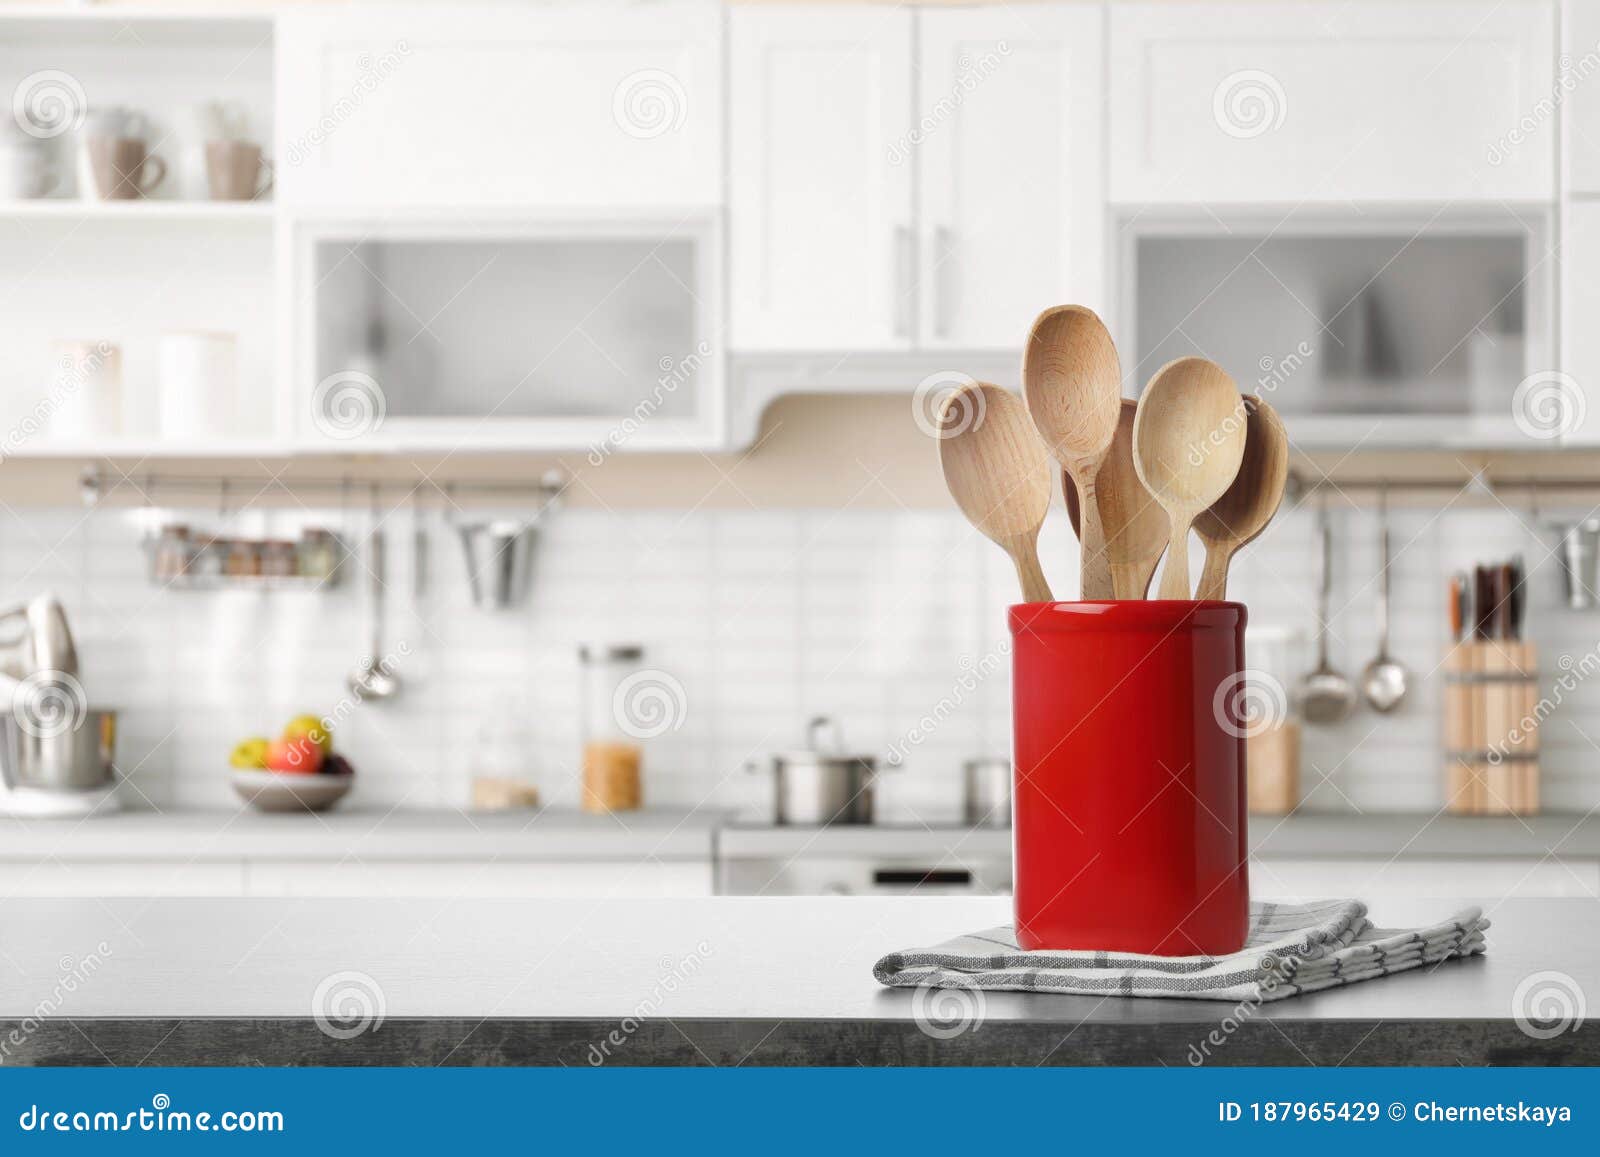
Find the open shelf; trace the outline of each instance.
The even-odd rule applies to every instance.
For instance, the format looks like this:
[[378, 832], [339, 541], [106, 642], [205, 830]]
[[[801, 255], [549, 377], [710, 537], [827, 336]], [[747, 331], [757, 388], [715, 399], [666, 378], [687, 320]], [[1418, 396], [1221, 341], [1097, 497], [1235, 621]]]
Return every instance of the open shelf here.
[[274, 207], [271, 201], [243, 201], [239, 202], [164, 200], [95, 201], [62, 198], [0, 202], [0, 218], [39, 219], [57, 219], [75, 221], [169, 221], [270, 223], [274, 218]]

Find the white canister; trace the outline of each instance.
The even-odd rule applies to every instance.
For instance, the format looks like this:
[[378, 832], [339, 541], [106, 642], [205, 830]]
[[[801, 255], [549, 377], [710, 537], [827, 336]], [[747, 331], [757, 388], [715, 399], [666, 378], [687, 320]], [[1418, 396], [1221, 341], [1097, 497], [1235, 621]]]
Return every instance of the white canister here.
[[122, 424], [122, 365], [120, 348], [114, 343], [102, 340], [59, 340], [52, 344], [53, 361], [50, 390], [41, 407], [47, 411], [50, 436], [58, 440], [86, 440], [120, 433]]
[[159, 348], [159, 411], [162, 437], [189, 441], [231, 434], [235, 419], [238, 361], [236, 335], [225, 332], [168, 332], [161, 337]]

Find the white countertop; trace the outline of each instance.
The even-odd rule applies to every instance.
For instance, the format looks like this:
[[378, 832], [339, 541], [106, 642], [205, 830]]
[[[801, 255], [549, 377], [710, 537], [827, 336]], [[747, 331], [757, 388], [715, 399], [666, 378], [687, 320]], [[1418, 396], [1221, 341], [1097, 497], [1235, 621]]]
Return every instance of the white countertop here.
[[[724, 897], [703, 899], [385, 900], [0, 900], [0, 916], [15, 973], [0, 989], [0, 1019], [27, 1015], [58, 979], [65, 959], [96, 958], [93, 978], [71, 994], [72, 1017], [309, 1017], [319, 985], [331, 975], [357, 971], [381, 990], [390, 1017], [622, 1017], [649, 1000], [654, 1017], [913, 1018], [918, 1010], [905, 993], [892, 993], [874, 982], [871, 965], [883, 954], [1010, 922], [1010, 899], [1002, 897]], [[1337, 1017], [1509, 1017], [1517, 981], [1538, 968], [1563, 970], [1592, 992], [1600, 989], [1600, 918], [1589, 901], [1509, 901], [1495, 906], [1487, 957], [1266, 1006], [1265, 1013]], [[990, 993], [990, 1016], [1212, 1020], [1218, 1007], [1211, 1002], [1041, 997]], [[1447, 915], [1468, 901], [1433, 900], [1405, 903], [1373, 914], [1386, 925], [1403, 926]]]
[[[268, 815], [251, 810], [186, 812], [132, 811], [72, 820], [0, 819], [0, 862], [69, 861], [337, 860], [351, 855], [369, 863], [387, 860], [710, 860], [714, 849], [724, 858], [947, 856], [956, 860], [1010, 856], [1012, 831], [956, 825], [891, 824], [824, 828], [778, 827], [740, 822], [729, 811], [653, 809], [602, 817], [567, 809], [507, 812], [340, 810], [317, 815]], [[1409, 814], [1298, 814], [1290, 818], [1261, 816], [1250, 819], [1250, 845], [1261, 858], [1521, 858], [1600, 859], [1600, 817], [1553, 814], [1535, 817], [1469, 817]]]
[[650, 809], [614, 815], [592, 815], [573, 810], [549, 809], [509, 812], [336, 810], [320, 814], [265, 814], [247, 808], [236, 811], [180, 812], [127, 812], [72, 820], [0, 819], [0, 861], [71, 860], [164, 860], [337, 859], [355, 855], [364, 861], [449, 859], [546, 860], [582, 858], [592, 860], [708, 860], [714, 827], [725, 817], [721, 811]]

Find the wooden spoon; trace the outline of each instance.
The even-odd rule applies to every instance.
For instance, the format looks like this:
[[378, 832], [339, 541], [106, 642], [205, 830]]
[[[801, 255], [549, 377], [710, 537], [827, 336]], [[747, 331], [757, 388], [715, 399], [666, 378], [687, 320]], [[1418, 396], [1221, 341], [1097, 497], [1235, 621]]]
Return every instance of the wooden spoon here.
[[970, 522], [1011, 556], [1026, 603], [1054, 601], [1037, 556], [1037, 536], [1049, 506], [1052, 474], [1049, 458], [1021, 401], [1004, 389], [988, 383], [970, 383], [955, 390], [940, 409], [940, 461], [949, 491]]
[[1111, 599], [1114, 591], [1097, 493], [1101, 468], [1115, 436], [1121, 403], [1121, 373], [1115, 346], [1101, 319], [1086, 307], [1070, 305], [1045, 310], [1034, 322], [1023, 357], [1023, 392], [1032, 421], [1055, 459], [1072, 476], [1081, 502], [1081, 546], [1080, 599]]
[[[1137, 403], [1124, 399], [1114, 440], [1096, 481], [1115, 599], [1145, 599], [1155, 568], [1167, 546], [1169, 534], [1166, 513], [1137, 477], [1132, 454], [1132, 435]], [[1071, 475], [1063, 470], [1063, 492], [1074, 533], [1079, 533], [1079, 498]]]
[[1133, 439], [1135, 468], [1141, 480], [1167, 512], [1170, 524], [1169, 549], [1160, 587], [1160, 599], [1190, 599], [1187, 539], [1193, 520], [1226, 493], [1239, 470], [1246, 439], [1245, 407], [1233, 381], [1223, 369], [1206, 359], [1190, 356], [1167, 363], [1151, 380], [1138, 402]]
[[1197, 517], [1193, 527], [1206, 546], [1206, 561], [1198, 584], [1197, 597], [1202, 600], [1225, 599], [1228, 568], [1234, 554], [1261, 534], [1280, 507], [1288, 473], [1288, 444], [1285, 428], [1270, 404], [1256, 396], [1244, 396], [1247, 413], [1244, 455], [1233, 483], [1220, 499]]

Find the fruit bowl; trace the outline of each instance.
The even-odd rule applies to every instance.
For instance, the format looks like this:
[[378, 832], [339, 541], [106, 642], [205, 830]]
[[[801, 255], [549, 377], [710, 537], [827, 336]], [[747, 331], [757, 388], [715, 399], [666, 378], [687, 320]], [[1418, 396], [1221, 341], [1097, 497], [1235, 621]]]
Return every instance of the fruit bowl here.
[[260, 811], [272, 813], [303, 812], [318, 812], [328, 809], [350, 791], [355, 779], [355, 774], [304, 773], [232, 768], [230, 781], [240, 797]]

